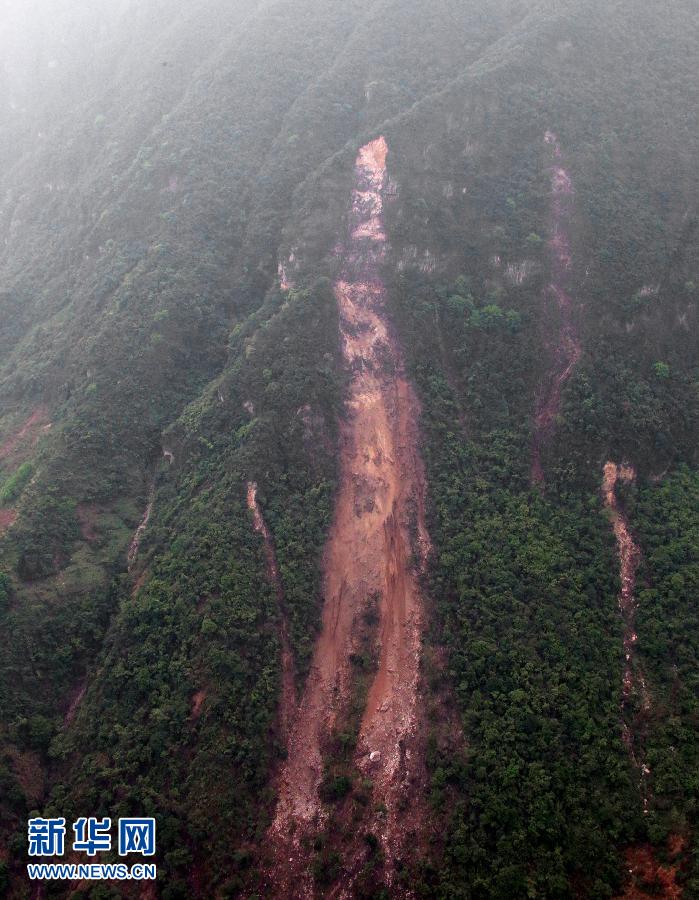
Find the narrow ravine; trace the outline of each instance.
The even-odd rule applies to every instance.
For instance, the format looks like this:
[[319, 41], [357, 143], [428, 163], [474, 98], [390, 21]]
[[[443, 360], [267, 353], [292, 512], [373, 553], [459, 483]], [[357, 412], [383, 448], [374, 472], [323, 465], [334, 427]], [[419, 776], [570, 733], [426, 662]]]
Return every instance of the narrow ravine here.
[[257, 483], [247, 482], [247, 505], [252, 514], [254, 530], [263, 537], [267, 575], [276, 593], [279, 617], [279, 635], [281, 647], [282, 677], [282, 686], [279, 713], [280, 732], [284, 741], [288, 739], [290, 726], [296, 703], [295, 676], [294, 659], [290, 644], [287, 610], [273, 542], [272, 538], [261, 511], [257, 497]]
[[650, 700], [645, 679], [635, 656], [637, 637], [635, 629], [635, 616], [637, 605], [635, 597], [636, 572], [640, 559], [640, 551], [632, 536], [627, 517], [616, 493], [617, 484], [633, 484], [637, 474], [632, 466], [623, 464], [619, 465], [610, 461], [605, 464], [602, 489], [605, 506], [609, 513], [617, 544], [619, 560], [621, 588], [619, 596], [619, 605], [624, 627], [623, 639], [624, 659], [621, 706], [623, 738], [634, 766], [638, 769], [640, 789], [644, 812], [648, 811], [649, 794], [648, 779], [650, 771], [643, 757], [642, 737], [637, 728], [638, 715], [633, 707], [634, 694], [638, 696], [640, 703], [640, 715], [646, 715], [650, 709]]
[[343, 357], [352, 377], [340, 441], [340, 483], [333, 521], [323, 560], [323, 620], [304, 694], [290, 734], [276, 815], [271, 831], [278, 848], [270, 893], [276, 896], [310, 896], [314, 889], [307, 873], [310, 856], [302, 841], [323, 825], [325, 814], [317, 792], [323, 775], [322, 744], [332, 730], [349, 694], [351, 673], [350, 658], [356, 638], [356, 623], [373, 596], [379, 597], [379, 665], [369, 693], [357, 744], [357, 766], [372, 778], [374, 805], [386, 808], [378, 834], [386, 852], [394, 846], [401, 814], [415, 818], [415, 806], [400, 814], [400, 801], [416, 761], [410, 745], [415, 736], [423, 611], [417, 573], [430, 548], [424, 521], [425, 479], [418, 448], [417, 401], [405, 376], [402, 356], [387, 322], [381, 267], [387, 250], [383, 219], [383, 195], [387, 185], [386, 142], [382, 136], [361, 148], [357, 157], [348, 234], [342, 253], [342, 269], [334, 288], [340, 314]]
[[556, 418], [560, 413], [562, 388], [573, 372], [582, 352], [573, 317], [573, 302], [568, 292], [572, 262], [572, 255], [569, 228], [573, 207], [574, 190], [571, 178], [562, 163], [562, 152], [558, 138], [553, 132], [547, 131], [544, 139], [552, 156], [551, 175], [551, 235], [548, 245], [551, 264], [551, 280], [547, 290], [548, 295], [555, 301], [559, 320], [558, 332], [551, 350], [555, 363], [540, 392], [535, 415], [532, 454], [531, 479], [533, 484], [543, 486], [545, 479], [541, 458], [543, 448], [554, 431]]
[[147, 504], [142, 518], [134, 534], [129, 546], [127, 556], [128, 572], [131, 573], [137, 559], [141, 543], [149, 522], [152, 513], [155, 500], [155, 481], [152, 480], [149, 490]]

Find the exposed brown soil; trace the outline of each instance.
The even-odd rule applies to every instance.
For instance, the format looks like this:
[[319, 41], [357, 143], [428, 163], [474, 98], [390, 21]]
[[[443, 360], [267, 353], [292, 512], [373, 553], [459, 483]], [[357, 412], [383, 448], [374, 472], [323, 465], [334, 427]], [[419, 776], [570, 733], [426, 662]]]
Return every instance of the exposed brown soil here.
[[0, 509], [0, 537], [15, 523], [18, 514], [16, 510], [11, 508]]
[[365, 611], [371, 596], [378, 596], [380, 646], [377, 671], [369, 692], [357, 745], [356, 766], [373, 780], [373, 804], [386, 810], [371, 825], [390, 861], [405, 831], [399, 825], [404, 814], [416, 826], [417, 808], [400, 809], [419, 754], [410, 751], [416, 734], [422, 617], [418, 570], [430, 549], [424, 519], [425, 480], [418, 449], [417, 401], [405, 377], [400, 349], [389, 331], [380, 272], [386, 241], [383, 225], [383, 193], [386, 183], [386, 141], [381, 137], [360, 149], [355, 168], [356, 179], [342, 273], [334, 287], [340, 313], [343, 356], [352, 374], [346, 417], [340, 432], [341, 474], [334, 518], [323, 560], [324, 602], [322, 624], [304, 694], [291, 730], [276, 814], [270, 833], [275, 851], [268, 896], [303, 897], [314, 895], [305, 840], [324, 824], [326, 814], [317, 792], [323, 775], [322, 748], [350, 694], [351, 657], [355, 644], [358, 617]]
[[45, 406], [37, 406], [17, 431], [8, 437], [0, 447], [0, 460], [12, 457], [18, 461], [22, 453], [36, 444], [42, 434], [46, 433], [51, 427], [48, 410]]
[[551, 180], [551, 210], [552, 230], [549, 245], [552, 279], [547, 292], [555, 303], [559, 320], [558, 333], [552, 346], [553, 366], [546, 382], [541, 389], [535, 416], [532, 455], [531, 479], [534, 484], [543, 485], [545, 480], [541, 457], [543, 448], [552, 435], [560, 411], [562, 390], [581, 357], [582, 351], [573, 317], [573, 302], [567, 290], [572, 264], [572, 255], [568, 230], [568, 223], [571, 215], [574, 190], [570, 176], [561, 164], [562, 152], [556, 135], [548, 131], [544, 138], [552, 153]]
[[619, 596], [619, 606], [624, 625], [623, 645], [625, 658], [622, 683], [622, 723], [624, 740], [632, 760], [640, 772], [640, 786], [645, 812], [648, 808], [648, 777], [650, 771], [644, 760], [641, 747], [642, 741], [638, 718], [631, 708], [634, 692], [640, 696], [641, 715], [647, 715], [650, 709], [650, 698], [643, 673], [634, 656], [636, 642], [635, 619], [636, 606], [635, 593], [636, 573], [640, 557], [640, 551], [633, 538], [627, 517], [617, 497], [616, 488], [619, 483], [629, 484], [635, 482], [636, 472], [632, 466], [623, 464], [619, 465], [610, 461], [605, 464], [602, 487], [604, 502], [609, 514], [616, 539], [619, 557], [621, 588]]
[[263, 537], [268, 578], [275, 590], [280, 618], [279, 629], [282, 664], [282, 683], [281, 700], [279, 710], [280, 728], [283, 739], [287, 739], [296, 703], [295, 674], [294, 658], [290, 643], [286, 605], [272, 538], [261, 511], [257, 498], [257, 483], [249, 482], [247, 486], [247, 505], [252, 514], [254, 530]]
[[680, 868], [677, 859], [685, 848], [685, 840], [677, 835], [672, 835], [667, 843], [671, 864], [662, 865], [658, 862], [653, 846], [643, 845], [628, 848], [625, 853], [625, 859], [628, 878], [624, 892], [615, 900], [679, 900], [682, 895], [682, 889], [677, 880]]

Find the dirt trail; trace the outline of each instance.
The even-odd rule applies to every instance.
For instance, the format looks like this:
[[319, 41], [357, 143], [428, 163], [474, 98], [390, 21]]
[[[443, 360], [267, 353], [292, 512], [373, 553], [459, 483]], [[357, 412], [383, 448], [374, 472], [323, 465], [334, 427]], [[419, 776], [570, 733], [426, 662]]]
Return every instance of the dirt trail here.
[[637, 474], [632, 466], [610, 462], [605, 463], [602, 488], [605, 505], [609, 512], [617, 544], [619, 558], [621, 587], [619, 605], [624, 625], [624, 635], [623, 642], [625, 658], [622, 686], [622, 716], [624, 741], [634, 764], [640, 772], [640, 788], [645, 813], [648, 811], [648, 776], [651, 772], [642, 757], [641, 736], [638, 732], [638, 715], [634, 714], [631, 703], [634, 692], [640, 695], [641, 715], [646, 715], [650, 710], [650, 699], [643, 674], [634, 658], [637, 635], [635, 631], [635, 614], [637, 606], [635, 596], [636, 573], [640, 557], [640, 551], [633, 538], [626, 515], [616, 495], [617, 484], [632, 484]]
[[261, 511], [257, 497], [257, 483], [247, 482], [247, 505], [252, 514], [254, 530], [263, 537], [268, 578], [275, 590], [280, 618], [279, 632], [280, 636], [282, 663], [282, 693], [279, 713], [281, 731], [284, 741], [288, 738], [291, 721], [296, 703], [295, 676], [294, 660], [289, 637], [287, 611], [272, 538]]
[[152, 481], [149, 491], [147, 505], [142, 519], [136, 530], [129, 546], [127, 555], [128, 573], [132, 571], [137, 558], [141, 543], [152, 513], [155, 499], [155, 481]]
[[545, 479], [541, 459], [542, 449], [554, 430], [556, 418], [560, 411], [562, 389], [580, 358], [582, 350], [573, 319], [573, 302], [568, 292], [568, 285], [572, 263], [572, 255], [568, 227], [572, 212], [574, 192], [571, 177], [562, 165], [562, 153], [557, 136], [548, 130], [544, 137], [552, 155], [551, 178], [551, 213], [552, 231], [548, 246], [551, 259], [551, 280], [547, 291], [556, 303], [559, 316], [559, 329], [555, 345], [551, 348], [554, 359], [554, 367], [540, 393], [535, 416], [531, 474], [533, 484], [544, 485]]
[[340, 313], [343, 356], [352, 375], [346, 418], [341, 430], [341, 476], [333, 523], [324, 555], [324, 605], [321, 630], [306, 687], [290, 736], [276, 816], [270, 832], [278, 849], [272, 880], [273, 896], [312, 896], [313, 888], [306, 871], [311, 853], [303, 849], [302, 840], [322, 824], [325, 817], [317, 792], [323, 775], [322, 746], [348, 697], [355, 624], [373, 595], [379, 597], [379, 662], [360, 728], [356, 762], [374, 781], [374, 802], [383, 803], [388, 811], [377, 832], [389, 859], [400, 836], [398, 803], [416, 760], [409, 754], [416, 723], [422, 607], [416, 570], [430, 551], [424, 517], [425, 480], [418, 450], [417, 401], [405, 377], [401, 354], [390, 332], [384, 305], [385, 291], [380, 272], [387, 246], [383, 223], [383, 193], [387, 184], [385, 139], [381, 137], [361, 148], [357, 157], [348, 236], [343, 249], [343, 267], [334, 289]]

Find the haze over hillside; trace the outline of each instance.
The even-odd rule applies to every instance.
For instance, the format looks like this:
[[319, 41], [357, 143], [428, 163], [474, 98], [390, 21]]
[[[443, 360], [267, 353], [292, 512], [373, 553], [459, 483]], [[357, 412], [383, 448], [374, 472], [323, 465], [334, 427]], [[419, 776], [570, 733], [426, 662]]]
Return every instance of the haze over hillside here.
[[[0, 887], [10, 897], [431, 897], [436, 898], [699, 897], [696, 845], [699, 792], [699, 501], [697, 399], [699, 11], [695, 2], [564, 0], [349, 0], [6, 1], [0, 10]], [[63, 882], [35, 888], [27, 879], [27, 819], [35, 817], [156, 817], [158, 882]]]

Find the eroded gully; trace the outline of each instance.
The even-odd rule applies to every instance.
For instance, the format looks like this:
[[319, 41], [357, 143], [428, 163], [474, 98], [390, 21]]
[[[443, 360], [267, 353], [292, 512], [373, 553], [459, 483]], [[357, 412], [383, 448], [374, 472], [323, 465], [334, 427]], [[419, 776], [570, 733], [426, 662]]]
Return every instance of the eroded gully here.
[[[617, 495], [617, 485], [634, 483], [636, 475], [634, 468], [629, 465], [619, 464], [609, 461], [604, 467], [602, 490], [605, 506], [609, 514], [616, 539], [619, 561], [621, 588], [619, 596], [619, 606], [624, 628], [623, 638], [624, 662], [621, 703], [623, 738], [631, 759], [639, 774], [639, 783], [644, 812], [648, 812], [648, 778], [650, 771], [643, 758], [642, 737], [638, 728], [638, 717], [647, 715], [650, 710], [650, 700], [644, 676], [635, 657], [635, 646], [638, 638], [635, 629], [635, 616], [637, 605], [635, 597], [636, 573], [640, 557], [640, 551], [632, 536], [627, 517]], [[634, 695], [639, 696], [640, 714], [634, 710]]]
[[562, 164], [562, 153], [558, 137], [552, 132], [547, 130], [544, 140], [552, 156], [551, 175], [551, 235], [548, 245], [551, 262], [551, 280], [547, 292], [555, 302], [558, 313], [559, 323], [555, 344], [551, 348], [554, 359], [554, 366], [541, 390], [535, 415], [532, 454], [531, 479], [533, 484], [543, 486], [545, 479], [541, 457], [544, 446], [553, 433], [556, 419], [560, 412], [562, 388], [571, 375], [581, 355], [581, 348], [573, 317], [573, 303], [568, 291], [572, 262], [571, 244], [568, 230], [573, 208], [574, 191], [571, 177]]
[[151, 517], [155, 500], [155, 481], [153, 480], [150, 485], [146, 507], [144, 511], [143, 516], [134, 534], [129, 546], [127, 555], [128, 571], [131, 573], [137, 560], [140, 547]]
[[387, 145], [382, 136], [361, 148], [357, 157], [347, 239], [342, 250], [342, 270], [333, 287], [340, 312], [342, 352], [351, 377], [345, 420], [340, 429], [340, 482], [332, 526], [324, 553], [322, 625], [306, 686], [289, 735], [287, 759], [281, 774], [278, 807], [269, 835], [276, 849], [270, 889], [274, 896], [312, 896], [313, 888], [308, 869], [310, 853], [302, 841], [321, 827], [326, 817], [317, 792], [323, 775], [322, 748], [349, 696], [351, 673], [350, 658], [355, 642], [355, 625], [373, 596], [379, 598], [379, 655], [377, 672], [370, 688], [357, 742], [356, 765], [372, 779], [375, 805], [382, 804], [387, 811], [380, 823], [372, 823], [388, 856], [400, 839], [400, 802], [417, 761], [411, 750], [416, 728], [422, 613], [418, 574], [430, 548], [425, 523], [425, 479], [418, 449], [417, 401], [405, 376], [402, 356], [388, 325], [381, 268], [387, 250], [383, 219]]

